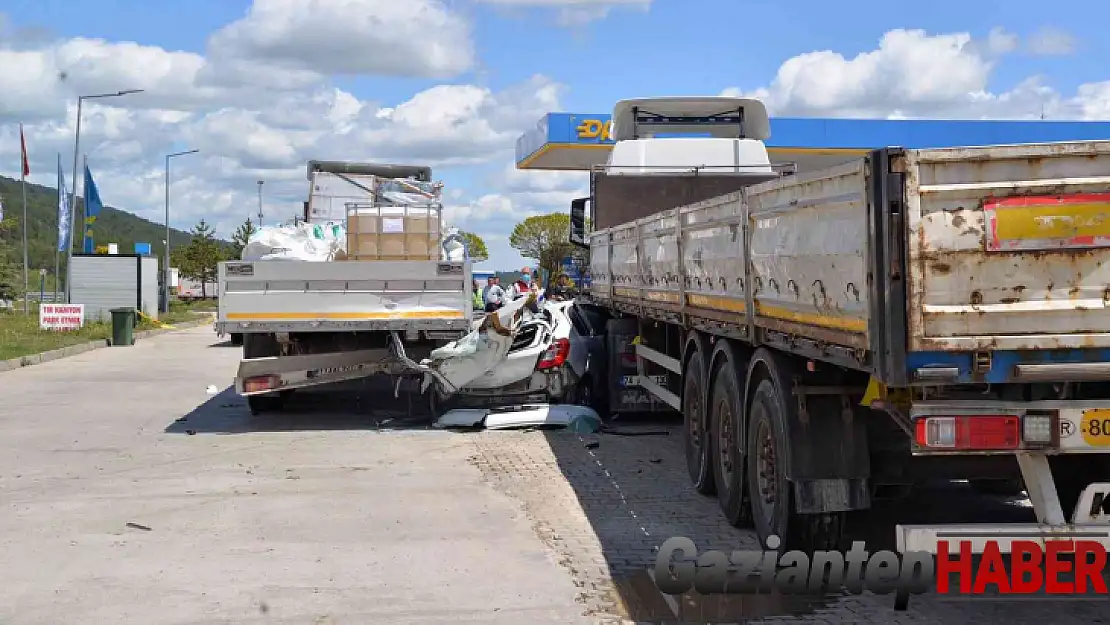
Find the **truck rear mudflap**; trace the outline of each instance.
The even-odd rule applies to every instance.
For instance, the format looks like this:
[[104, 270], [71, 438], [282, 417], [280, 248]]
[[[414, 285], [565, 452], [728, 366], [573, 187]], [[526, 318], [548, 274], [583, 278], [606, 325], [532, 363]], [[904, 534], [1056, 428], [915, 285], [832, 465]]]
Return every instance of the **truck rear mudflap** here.
[[[908, 415], [913, 438], [912, 451], [915, 456], [1005, 454], [1015, 455], [1037, 522], [1021, 524], [941, 525], [899, 525], [896, 533], [899, 550], [936, 553], [938, 541], [948, 541], [950, 552], [958, 552], [962, 541], [970, 542], [973, 553], [980, 553], [989, 543], [1007, 554], [1015, 541], [1031, 541], [1043, 545], [1045, 541], [1071, 540], [1097, 542], [1110, 549], [1110, 517], [1105, 512], [1110, 495], [1110, 474], [1105, 474], [1106, 458], [1110, 451], [1110, 401], [1068, 401], [1005, 402], [1001, 401], [969, 402], [924, 401], [914, 403]], [[1081, 463], [1089, 462], [1089, 470], [1054, 473], [1049, 458], [1062, 455]]]

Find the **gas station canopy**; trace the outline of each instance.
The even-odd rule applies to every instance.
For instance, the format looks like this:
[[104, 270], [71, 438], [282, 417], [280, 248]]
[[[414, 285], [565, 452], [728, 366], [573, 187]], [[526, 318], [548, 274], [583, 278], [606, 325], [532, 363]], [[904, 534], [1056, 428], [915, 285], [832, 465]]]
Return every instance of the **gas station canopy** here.
[[[771, 136], [766, 142], [772, 161], [776, 163], [793, 162], [803, 171], [835, 165], [857, 158], [870, 150], [883, 147], [928, 148], [1090, 140], [1110, 140], [1110, 122], [1036, 121], [865, 120], [857, 119], [771, 118]], [[541, 119], [535, 129], [518, 138], [516, 148], [516, 167], [525, 170], [586, 170], [605, 163], [612, 145], [610, 114], [549, 113]]]

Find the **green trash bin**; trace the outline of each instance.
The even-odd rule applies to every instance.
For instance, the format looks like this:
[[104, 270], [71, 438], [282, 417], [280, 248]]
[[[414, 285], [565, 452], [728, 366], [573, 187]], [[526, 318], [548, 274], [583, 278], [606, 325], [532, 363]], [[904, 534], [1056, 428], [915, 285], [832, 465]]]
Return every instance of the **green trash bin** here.
[[135, 310], [131, 308], [118, 308], [110, 310], [112, 317], [112, 346], [129, 346], [134, 345]]

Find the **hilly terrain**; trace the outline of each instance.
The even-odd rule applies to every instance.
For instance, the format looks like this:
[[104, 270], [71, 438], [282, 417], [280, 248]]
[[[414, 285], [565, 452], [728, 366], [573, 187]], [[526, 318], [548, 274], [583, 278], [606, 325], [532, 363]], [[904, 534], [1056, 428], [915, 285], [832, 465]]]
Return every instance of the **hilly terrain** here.
[[[27, 183], [27, 195], [29, 264], [32, 274], [37, 274], [40, 267], [53, 274], [57, 232], [57, 191], [53, 188]], [[97, 245], [118, 244], [120, 254], [134, 254], [134, 243], [139, 242], [150, 243], [153, 254], [160, 258], [164, 255], [165, 226], [113, 207], [105, 206], [98, 218], [95, 227], [95, 240]], [[0, 231], [0, 247], [7, 261], [22, 268], [22, 198], [19, 180], [0, 176], [0, 198], [3, 202], [5, 224], [11, 226]], [[191, 239], [190, 233], [171, 228], [171, 242], [174, 249], [186, 245]], [[73, 243], [75, 252], [81, 252], [82, 239], [78, 236]], [[83, 200], [78, 197], [78, 209], [83, 210]], [[37, 284], [37, 277], [31, 280]]]

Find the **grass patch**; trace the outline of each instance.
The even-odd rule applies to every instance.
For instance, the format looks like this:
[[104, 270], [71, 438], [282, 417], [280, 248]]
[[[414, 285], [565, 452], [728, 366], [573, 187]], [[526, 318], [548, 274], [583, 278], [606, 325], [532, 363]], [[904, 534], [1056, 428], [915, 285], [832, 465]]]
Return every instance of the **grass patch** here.
[[[0, 361], [13, 359], [98, 340], [110, 339], [112, 334], [111, 322], [89, 322], [83, 328], [73, 331], [49, 331], [40, 329], [37, 306], [34, 306], [29, 315], [23, 315], [21, 308], [13, 311], [0, 311]], [[155, 329], [165, 325], [172, 325], [198, 319], [203, 309], [198, 310], [192, 306], [173, 301], [169, 313], [161, 315], [159, 322], [141, 318], [135, 328], [135, 332]]]

